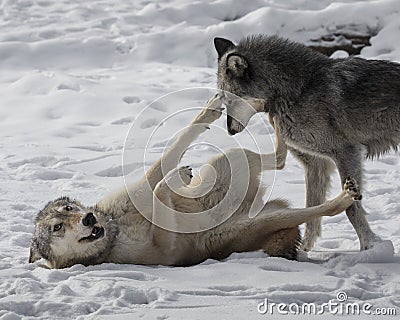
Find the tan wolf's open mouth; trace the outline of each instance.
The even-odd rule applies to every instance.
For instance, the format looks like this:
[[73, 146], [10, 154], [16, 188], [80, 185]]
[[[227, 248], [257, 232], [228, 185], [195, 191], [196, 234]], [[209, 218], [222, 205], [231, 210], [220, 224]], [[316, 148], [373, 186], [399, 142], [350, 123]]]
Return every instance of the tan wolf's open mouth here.
[[104, 237], [105, 233], [105, 231], [103, 227], [99, 227], [95, 226], [96, 227], [93, 227], [91, 234], [88, 236], [80, 239], [79, 242], [90, 242], [101, 238]]

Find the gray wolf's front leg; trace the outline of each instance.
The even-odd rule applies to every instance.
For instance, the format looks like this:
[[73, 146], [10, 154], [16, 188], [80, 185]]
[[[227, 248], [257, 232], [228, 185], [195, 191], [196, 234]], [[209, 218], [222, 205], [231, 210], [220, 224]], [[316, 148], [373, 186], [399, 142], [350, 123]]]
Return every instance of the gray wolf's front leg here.
[[[303, 153], [297, 150], [291, 149], [292, 154], [303, 164], [305, 170], [306, 192], [306, 207], [311, 207], [323, 204], [326, 200], [326, 196], [330, 183], [330, 177], [335, 167], [333, 162], [327, 159], [326, 159]], [[321, 219], [320, 217], [307, 221], [301, 248], [306, 251], [310, 251], [313, 247], [316, 240], [321, 234]]]
[[271, 121], [272, 120], [274, 124], [274, 128], [276, 137], [276, 155], [277, 169], [283, 169], [285, 166], [287, 155], [287, 146], [285, 142], [279, 126], [277, 121], [273, 118], [269, 120]]
[[287, 154], [287, 146], [281, 133], [281, 130], [277, 122], [273, 117], [269, 116], [269, 121], [274, 127], [275, 135], [276, 139], [275, 146], [275, 153], [269, 154], [260, 154], [261, 161], [262, 167], [262, 171], [269, 170], [282, 170], [285, 166]]

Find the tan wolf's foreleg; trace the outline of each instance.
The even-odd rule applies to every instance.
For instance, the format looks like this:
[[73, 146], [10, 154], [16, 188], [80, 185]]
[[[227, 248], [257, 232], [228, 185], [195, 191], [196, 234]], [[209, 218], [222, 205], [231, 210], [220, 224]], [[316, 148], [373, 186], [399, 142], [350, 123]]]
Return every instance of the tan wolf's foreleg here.
[[144, 177], [138, 182], [140, 183], [134, 185], [134, 190], [128, 190], [130, 198], [140, 212], [150, 219], [152, 214], [153, 191], [159, 181], [160, 182], [167, 173], [176, 167], [180, 159], [186, 150], [195, 139], [209, 128], [209, 125], [220, 117], [222, 113], [222, 102], [219, 96], [215, 95], [210, 99], [202, 110], [191, 123], [191, 124], [184, 129], [177, 139], [172, 145], [152, 167], [148, 171]]
[[156, 185], [163, 177], [166, 174], [171, 170], [176, 167], [185, 151], [195, 139], [209, 128], [208, 125], [215, 121], [221, 116], [222, 107], [222, 102], [219, 96], [215, 95], [208, 101], [206, 105], [197, 117], [193, 120], [189, 126], [185, 128], [174, 143], [148, 171], [145, 177], [152, 189], [154, 189]]

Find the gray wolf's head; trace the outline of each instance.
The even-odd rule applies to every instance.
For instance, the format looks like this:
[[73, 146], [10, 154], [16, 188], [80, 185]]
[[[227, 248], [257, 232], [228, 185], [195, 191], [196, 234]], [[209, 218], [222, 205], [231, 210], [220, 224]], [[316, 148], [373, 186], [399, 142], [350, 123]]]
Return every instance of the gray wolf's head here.
[[241, 106], [242, 111], [237, 111], [238, 107], [227, 102], [227, 113], [236, 119], [228, 120], [228, 129], [231, 134], [240, 132], [254, 113], [259, 111], [274, 112], [274, 105], [296, 104], [297, 100], [313, 80], [316, 74], [322, 71], [325, 65], [329, 65], [332, 61], [327, 57], [299, 43], [294, 42], [275, 36], [254, 35], [244, 38], [236, 45], [229, 40], [221, 38], [215, 38], [214, 43], [218, 56], [218, 88], [231, 93], [246, 100], [249, 104], [253, 106], [254, 110], [243, 110], [250, 106]]
[[75, 264], [81, 264], [88, 265], [101, 263], [105, 252], [109, 249], [118, 230], [112, 220], [107, 218], [105, 214], [95, 208], [86, 207], [77, 201], [69, 199], [68, 197], [63, 197], [48, 203], [38, 214], [36, 218], [34, 235], [31, 241], [29, 262], [34, 262], [42, 258], [46, 260], [49, 268], [62, 268], [71, 266]]
[[229, 40], [221, 38], [214, 38], [214, 44], [218, 54], [218, 88], [222, 91], [221, 95], [227, 108], [227, 128], [229, 133], [233, 135], [243, 130], [247, 125], [250, 119], [255, 113], [265, 111], [265, 100], [257, 97], [261, 96], [262, 88], [257, 88], [257, 82], [252, 81], [252, 77], [254, 73], [247, 57], [241, 52], [240, 48], [235, 45]]

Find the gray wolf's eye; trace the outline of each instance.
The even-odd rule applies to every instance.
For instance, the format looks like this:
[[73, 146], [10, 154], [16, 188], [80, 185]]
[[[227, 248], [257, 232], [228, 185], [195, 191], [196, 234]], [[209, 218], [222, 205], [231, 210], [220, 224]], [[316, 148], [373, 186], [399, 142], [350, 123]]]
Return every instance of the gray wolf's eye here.
[[60, 230], [61, 230], [62, 226], [62, 223], [61, 223], [59, 224], [58, 224], [53, 227], [53, 231], [56, 232]]
[[67, 207], [66, 205], [64, 209], [67, 211], [72, 211], [73, 209], [73, 207], [69, 205], [67, 205]]

